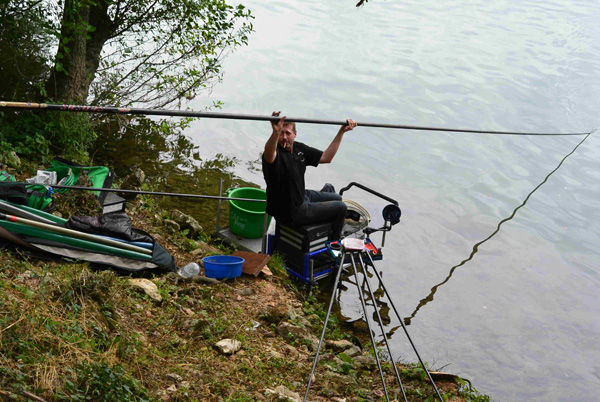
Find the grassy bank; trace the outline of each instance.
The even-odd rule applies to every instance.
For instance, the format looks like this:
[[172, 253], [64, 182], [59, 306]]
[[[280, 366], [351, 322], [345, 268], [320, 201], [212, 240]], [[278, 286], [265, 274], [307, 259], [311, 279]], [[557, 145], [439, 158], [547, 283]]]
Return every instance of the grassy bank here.
[[[46, 261], [29, 258], [18, 250], [4, 249], [0, 256], [0, 399], [23, 401], [265, 401], [288, 400], [303, 397], [314, 357], [315, 341], [320, 335], [326, 310], [314, 295], [300, 290], [287, 277], [279, 259], [274, 257], [268, 265], [272, 274], [213, 283], [180, 278], [174, 273], [156, 272], [139, 275], [137, 279], [147, 279], [156, 285], [159, 294], [153, 297], [131, 283], [132, 277], [91, 269], [88, 264], [75, 261]], [[316, 401], [360, 401], [385, 400], [379, 372], [373, 363], [373, 350], [353, 334], [343, 330], [334, 317], [327, 332], [327, 340], [340, 342], [326, 345], [308, 399]], [[228, 253], [232, 250], [203, 234], [193, 239], [163, 223], [171, 213], [158, 208], [153, 197], [144, 197], [128, 206], [133, 225], [149, 232], [183, 265], [209, 254]], [[398, 365], [409, 401], [431, 401], [437, 398], [423, 371], [415, 365]], [[446, 400], [488, 401], [459, 377], [438, 375], [437, 384]], [[60, 198], [58, 208], [65, 215], [95, 213], [93, 199], [83, 200], [81, 194]], [[391, 399], [402, 400], [390, 363], [386, 363], [383, 370]], [[238, 341], [240, 349], [232, 354], [223, 353], [215, 344], [224, 339]]]

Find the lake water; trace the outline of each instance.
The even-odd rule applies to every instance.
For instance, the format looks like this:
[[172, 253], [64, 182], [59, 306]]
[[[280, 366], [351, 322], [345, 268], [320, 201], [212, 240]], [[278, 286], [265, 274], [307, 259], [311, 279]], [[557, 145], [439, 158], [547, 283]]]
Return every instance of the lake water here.
[[[600, 132], [589, 137], [573, 154], [564, 159], [584, 137], [522, 137], [361, 128], [347, 134], [333, 164], [307, 170], [307, 187], [318, 188], [326, 181], [340, 188], [355, 180], [398, 200], [403, 212], [401, 222], [387, 235], [383, 261], [377, 264], [401, 314], [410, 319], [408, 330], [425, 362], [470, 379], [479, 390], [500, 401], [560, 400], [571, 401], [597, 401], [600, 388], [600, 162]], [[189, 107], [197, 111], [217, 100], [224, 101], [224, 112], [269, 115], [274, 109], [295, 117], [413, 125], [509, 131], [586, 132], [600, 126], [600, 3], [590, 0], [513, 1], [369, 1], [363, 8], [355, 9], [353, 1], [246, 2], [257, 18], [249, 45], [226, 58], [224, 81], [208, 96], [194, 101]], [[239, 159], [235, 174], [265, 187], [257, 162], [270, 130], [268, 122], [197, 120], [188, 131], [206, 160], [219, 153]], [[299, 125], [297, 140], [325, 149], [338, 129], [332, 126]], [[383, 202], [356, 188], [344, 194], [366, 206], [378, 222]], [[396, 331], [390, 340], [396, 356], [413, 363], [416, 359], [402, 331]], [[350, 318], [360, 317], [360, 304], [355, 291], [344, 292], [342, 314]], [[389, 331], [400, 325], [394, 317], [388, 327]]]

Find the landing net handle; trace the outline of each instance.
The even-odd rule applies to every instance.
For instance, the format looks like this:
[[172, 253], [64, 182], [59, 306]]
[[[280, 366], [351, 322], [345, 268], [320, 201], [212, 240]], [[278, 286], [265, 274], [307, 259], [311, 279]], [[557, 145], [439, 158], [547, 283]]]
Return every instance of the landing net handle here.
[[397, 201], [376, 191], [356, 182], [351, 182], [345, 187], [340, 190], [339, 194], [341, 195], [352, 187], [355, 186], [360, 188], [389, 202], [397, 206], [399, 205]]

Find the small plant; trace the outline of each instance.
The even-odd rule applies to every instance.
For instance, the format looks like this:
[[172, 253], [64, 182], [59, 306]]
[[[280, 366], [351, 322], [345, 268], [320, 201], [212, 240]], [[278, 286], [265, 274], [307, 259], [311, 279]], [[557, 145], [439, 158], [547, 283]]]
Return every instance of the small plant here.
[[412, 380], [418, 380], [425, 381], [426, 375], [425, 371], [423, 369], [420, 365], [415, 364], [411, 364], [411, 365], [401, 371], [402, 376]]
[[458, 392], [461, 397], [470, 402], [491, 402], [490, 396], [482, 394], [471, 385], [470, 382], [465, 381], [464, 379], [458, 378], [457, 381], [459, 385]]
[[273, 274], [281, 278], [286, 278], [284, 279], [289, 280], [289, 276], [286, 271], [283, 258], [280, 254], [275, 253], [269, 261], [268, 265]]
[[173, 243], [183, 250], [187, 252], [191, 252], [197, 248], [197, 242], [194, 240], [186, 237], [189, 233], [189, 228], [174, 234], [173, 239]]
[[[305, 315], [317, 315], [324, 323], [327, 313], [323, 304], [319, 302], [315, 294], [313, 293], [308, 295], [303, 307]], [[331, 320], [334, 317], [330, 317]]]
[[342, 361], [342, 364], [340, 365], [340, 369], [343, 374], [347, 375], [351, 375], [355, 376], [356, 372], [354, 369], [354, 361], [351, 357], [344, 353], [341, 353], [336, 356]]
[[147, 391], [139, 381], [129, 376], [125, 371], [122, 366], [116, 365], [111, 367], [103, 363], [97, 364], [84, 363], [77, 366], [75, 370], [71, 371], [73, 378], [65, 380], [65, 390], [58, 393], [59, 400], [80, 401], [113, 401], [118, 402], [141, 401], [150, 401], [150, 397]]

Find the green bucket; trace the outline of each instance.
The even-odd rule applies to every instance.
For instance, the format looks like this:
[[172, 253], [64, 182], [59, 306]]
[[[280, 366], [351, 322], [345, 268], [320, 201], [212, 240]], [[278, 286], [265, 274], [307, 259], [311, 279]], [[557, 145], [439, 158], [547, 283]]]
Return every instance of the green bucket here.
[[[229, 224], [231, 232], [245, 238], [259, 238], [263, 236], [263, 228], [266, 209], [266, 202], [241, 201], [237, 200], [229, 200], [230, 207], [229, 220]], [[261, 189], [253, 188], [247, 188], [243, 187], [227, 191], [229, 198], [241, 198], [262, 200], [266, 200], [266, 191]], [[270, 224], [271, 216], [268, 216], [267, 227]]]

